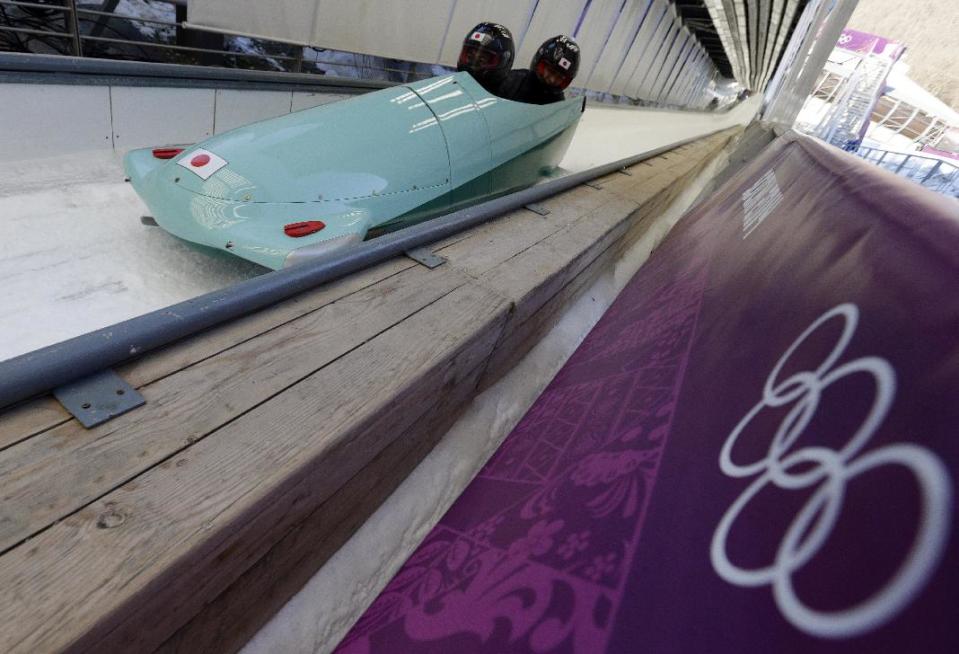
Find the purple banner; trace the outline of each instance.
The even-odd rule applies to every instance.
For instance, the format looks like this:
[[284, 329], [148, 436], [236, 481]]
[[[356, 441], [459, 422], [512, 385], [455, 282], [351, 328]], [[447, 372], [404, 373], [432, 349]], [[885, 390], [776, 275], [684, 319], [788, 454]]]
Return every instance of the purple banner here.
[[843, 30], [837, 44], [839, 48], [859, 53], [871, 53], [883, 55], [894, 62], [900, 58], [906, 49], [905, 45], [884, 37], [848, 28]]
[[959, 153], [942, 150], [936, 148], [929, 145], [925, 145], [922, 149], [921, 152], [932, 154], [937, 156], [951, 159], [955, 160], [959, 160]]
[[840, 152], [791, 134], [781, 138], [709, 200], [683, 219], [625, 290], [483, 469], [336, 650], [344, 654], [604, 652], [881, 651], [959, 652], [959, 554], [952, 502], [959, 450], [959, 205]]

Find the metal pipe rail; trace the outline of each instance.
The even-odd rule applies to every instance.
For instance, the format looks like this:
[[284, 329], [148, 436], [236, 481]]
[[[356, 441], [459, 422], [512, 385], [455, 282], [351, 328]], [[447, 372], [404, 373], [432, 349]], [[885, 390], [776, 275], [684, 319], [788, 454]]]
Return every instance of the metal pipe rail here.
[[222, 83], [240, 83], [244, 85], [260, 85], [317, 89], [326, 88], [338, 93], [363, 92], [395, 85], [391, 82], [300, 73], [291, 73], [150, 62], [143, 62], [38, 54], [0, 53], [0, 75], [10, 77], [15, 81], [50, 83], [49, 77], [54, 75], [56, 83], [90, 83], [120, 81], [130, 83], [137, 79], [151, 83], [170, 83], [179, 81], [190, 86], [195, 81]]
[[[149, 41], [101, 37], [95, 29], [93, 33], [86, 35], [80, 31], [79, 22], [81, 14], [101, 18], [115, 18], [138, 23], [146, 23], [178, 28], [186, 27], [184, 21], [168, 21], [77, 7], [76, 0], [66, 0], [65, 5], [51, 5], [19, 0], [0, 0], [0, 5], [29, 9], [40, 9], [62, 13], [67, 16], [66, 21], [70, 31], [39, 30], [0, 24], [0, 32], [20, 33], [38, 36], [45, 36], [72, 40], [73, 56], [84, 57], [83, 42], [110, 43], [154, 48], [176, 52], [187, 52], [281, 62], [292, 62], [287, 72], [298, 75], [303, 59], [302, 54], [293, 56], [255, 53], [180, 45]], [[387, 73], [395, 72], [422, 78], [429, 77], [429, 74], [392, 68], [385, 66], [380, 67], [354, 63], [352, 67]], [[234, 33], [190, 25], [191, 30], [240, 36]], [[340, 62], [317, 59], [313, 63], [323, 65], [344, 65]]]
[[[867, 161], [916, 182], [929, 189], [951, 197], [959, 197], [959, 164], [953, 164], [934, 157], [883, 150], [878, 148], [865, 146], [858, 149], [855, 154]], [[878, 154], [878, 158], [873, 158], [873, 154]], [[914, 161], [918, 165], [908, 165]]]
[[494, 219], [507, 212], [547, 198], [599, 177], [607, 175], [722, 130], [712, 132], [554, 180], [364, 242], [320, 260], [273, 272], [46, 347], [0, 362], [0, 409], [106, 369], [219, 324], [256, 311], [323, 284]]

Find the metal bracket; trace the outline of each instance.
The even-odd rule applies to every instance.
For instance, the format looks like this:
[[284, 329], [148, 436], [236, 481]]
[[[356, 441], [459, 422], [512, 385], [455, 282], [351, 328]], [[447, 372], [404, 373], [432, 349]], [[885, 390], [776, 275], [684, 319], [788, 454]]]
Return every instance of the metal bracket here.
[[633, 174], [628, 170], [625, 167], [618, 170], [619, 173], [628, 176], [632, 176]]
[[445, 263], [447, 259], [434, 253], [427, 247], [422, 247], [405, 251], [406, 256], [428, 268], [433, 269]]
[[131, 386], [112, 370], [109, 369], [54, 389], [53, 394], [62, 405], [87, 428], [93, 427], [140, 406], [145, 404], [145, 399]]
[[539, 204], [531, 203], [524, 205], [524, 208], [533, 212], [541, 216], [546, 216], [550, 214], [550, 210], [544, 206]]
[[587, 181], [582, 183], [584, 184], [582, 185], [598, 190], [602, 190], [603, 186], [600, 184], [594, 181]]

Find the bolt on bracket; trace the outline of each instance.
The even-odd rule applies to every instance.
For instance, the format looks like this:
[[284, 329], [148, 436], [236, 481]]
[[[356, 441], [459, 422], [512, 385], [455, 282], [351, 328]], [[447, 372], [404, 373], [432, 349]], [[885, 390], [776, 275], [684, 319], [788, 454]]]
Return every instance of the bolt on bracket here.
[[145, 404], [145, 399], [131, 386], [112, 370], [108, 369], [54, 389], [53, 394], [62, 405], [88, 429]]

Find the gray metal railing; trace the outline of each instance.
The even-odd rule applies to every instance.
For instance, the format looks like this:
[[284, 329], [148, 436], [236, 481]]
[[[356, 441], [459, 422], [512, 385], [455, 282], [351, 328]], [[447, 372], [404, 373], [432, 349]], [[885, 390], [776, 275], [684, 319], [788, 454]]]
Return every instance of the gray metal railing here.
[[916, 154], [896, 152], [863, 145], [854, 153], [867, 161], [916, 182], [925, 187], [947, 196], [959, 198], [959, 162], [953, 164], [939, 158]]
[[[20, 34], [69, 41], [70, 54], [79, 57], [87, 56], [83, 45], [99, 43], [148, 48], [177, 53], [241, 59], [267, 61], [288, 73], [316, 72], [320, 66], [345, 66], [383, 74], [385, 78], [391, 75], [420, 78], [432, 77], [433, 73], [382, 65], [372, 65], [368, 57], [340, 51], [317, 50], [317, 57], [304, 60], [304, 47], [261, 39], [255, 41], [291, 50], [292, 54], [278, 54], [193, 46], [152, 40], [142, 40], [101, 36], [106, 20], [117, 19], [129, 22], [157, 25], [178, 30], [176, 34], [206, 32], [222, 36], [237, 36], [217, 30], [206, 30], [195, 25], [184, 26], [185, 14], [172, 21], [117, 13], [113, 10], [117, 2], [107, 2], [102, 8], [112, 9], [107, 11], [77, 7], [77, 0], [62, 0], [62, 4], [47, 4], [22, 0], [0, 0], [0, 7], [40, 10], [63, 14], [63, 30], [18, 26], [16, 18], [4, 14], [5, 21], [0, 22], [0, 33]], [[96, 18], [89, 33], [84, 33], [80, 24], [82, 17]], [[353, 61], [343, 61], [342, 55], [353, 55]], [[181, 5], [173, 0], [159, 0]], [[313, 66], [303, 66], [305, 61]]]
[[0, 408], [106, 369], [208, 328], [260, 309], [302, 292], [416, 248], [423, 247], [464, 230], [497, 218], [508, 212], [543, 200], [584, 183], [629, 167], [667, 151], [716, 133], [711, 132], [577, 173], [571, 174], [337, 251], [322, 259], [271, 272], [144, 315], [0, 362]]

